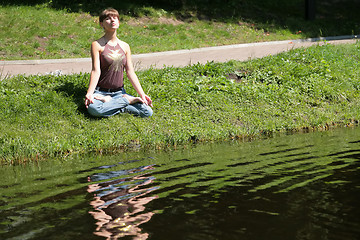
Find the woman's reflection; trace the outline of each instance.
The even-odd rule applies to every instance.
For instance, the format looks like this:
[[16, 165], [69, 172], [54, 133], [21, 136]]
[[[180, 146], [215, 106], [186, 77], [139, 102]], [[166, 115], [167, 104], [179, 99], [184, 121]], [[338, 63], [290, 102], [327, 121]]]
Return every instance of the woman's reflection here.
[[[143, 233], [141, 228], [139, 226], [144, 223], [149, 221], [154, 213], [150, 212], [145, 212], [145, 205], [157, 197], [151, 196], [146, 197], [147, 194], [159, 187], [155, 187], [145, 188], [143, 187], [153, 182], [153, 177], [143, 174], [127, 178], [123, 178], [101, 183], [90, 184], [88, 187], [88, 193], [94, 193], [94, 199], [91, 203], [95, 210], [90, 212], [97, 221], [97, 227], [94, 234], [105, 237], [108, 239], [117, 239], [126, 236], [133, 236], [133, 240], [142, 240], [148, 238], [148, 233]], [[141, 171], [152, 169], [152, 166], [148, 166], [141, 168]], [[88, 181], [92, 181], [91, 176]], [[115, 174], [112, 171], [110, 175]]]

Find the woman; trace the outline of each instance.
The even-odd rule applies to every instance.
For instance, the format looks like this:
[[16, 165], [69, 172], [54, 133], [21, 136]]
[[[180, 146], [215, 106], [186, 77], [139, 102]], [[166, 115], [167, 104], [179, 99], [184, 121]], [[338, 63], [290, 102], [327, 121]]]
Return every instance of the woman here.
[[[134, 70], [131, 58], [131, 53], [129, 45], [117, 38], [116, 33], [120, 23], [118, 11], [112, 8], [108, 8], [101, 13], [99, 17], [100, 24], [103, 28], [105, 32], [104, 36], [92, 43], [91, 47], [92, 69], [90, 77], [90, 81], [87, 93], [85, 97], [85, 104], [90, 114], [99, 117], [108, 117], [119, 113], [126, 112], [143, 117], [148, 117], [152, 115], [152, 101], [150, 97], [145, 94]], [[134, 97], [126, 94], [123, 83], [124, 68], [132, 85], [140, 97]]]

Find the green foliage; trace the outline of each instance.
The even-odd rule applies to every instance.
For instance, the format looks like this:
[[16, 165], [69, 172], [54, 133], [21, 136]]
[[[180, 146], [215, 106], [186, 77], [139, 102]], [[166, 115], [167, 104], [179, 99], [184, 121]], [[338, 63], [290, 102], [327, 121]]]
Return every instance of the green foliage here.
[[91, 42], [101, 37], [103, 32], [98, 23], [97, 16], [102, 9], [112, 6], [120, 10], [121, 25], [119, 31], [119, 37], [131, 45], [133, 53], [142, 53], [233, 44], [312, 37], [360, 34], [360, 30], [358, 9], [359, 5], [358, 1], [352, 0], [338, 1], [334, 0], [318, 1], [317, 16], [316, 21], [305, 21], [303, 0], [280, 0], [276, 1], [268, 0], [228, 0], [224, 2], [219, 0], [179, 1], [154, 1], [134, 0], [112, 1], [108, 0], [96, 1], [74, 0], [0, 0], [0, 60], [33, 59], [69, 58], [80, 57], [89, 57], [89, 50]]
[[[217, 141], [240, 138], [279, 131], [298, 130], [304, 128], [325, 128], [333, 124], [345, 125], [360, 120], [359, 102], [360, 96], [360, 67], [359, 63], [360, 45], [359, 43], [339, 46], [327, 45], [289, 51], [275, 56], [271, 56], [246, 62], [236, 62], [197, 64], [182, 68], [151, 69], [137, 73], [144, 88], [154, 101], [154, 117], [143, 119], [125, 114], [103, 119], [96, 119], [89, 116], [83, 104], [83, 100], [87, 87], [89, 75], [85, 74], [65, 76], [19, 76], [0, 81], [0, 122], [0, 157], [4, 162], [21, 161], [42, 157], [65, 156], [72, 153], [101, 152], [112, 152], [121, 150], [142, 148], [153, 149], [171, 147], [191, 142], [206, 141]], [[128, 87], [128, 93], [135, 94], [132, 88]]]

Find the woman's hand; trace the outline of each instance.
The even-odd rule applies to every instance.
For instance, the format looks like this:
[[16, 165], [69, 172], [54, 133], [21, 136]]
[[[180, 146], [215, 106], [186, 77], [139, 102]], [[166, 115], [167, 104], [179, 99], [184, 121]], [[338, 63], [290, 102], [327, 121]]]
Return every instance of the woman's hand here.
[[148, 105], [152, 107], [153, 107], [151, 98], [149, 96], [145, 95], [142, 97], [143, 102]]
[[86, 94], [85, 99], [85, 105], [87, 109], [89, 105], [93, 103], [93, 100], [94, 98], [92, 94]]

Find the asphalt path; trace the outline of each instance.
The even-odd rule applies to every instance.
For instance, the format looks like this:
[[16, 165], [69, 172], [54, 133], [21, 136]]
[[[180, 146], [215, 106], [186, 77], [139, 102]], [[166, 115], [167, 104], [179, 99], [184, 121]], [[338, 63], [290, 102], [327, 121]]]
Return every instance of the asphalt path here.
[[[282, 52], [297, 48], [313, 46], [313, 45], [334, 44], [346, 44], [358, 42], [358, 36], [353, 35], [351, 36], [344, 36], [295, 40], [274, 41], [242, 44], [231, 45], [183, 50], [161, 52], [133, 55], [132, 57], [135, 69], [136, 71], [152, 68], [162, 68], [166, 66], [180, 67], [200, 63], [205, 63], [209, 61], [224, 62], [231, 60], [245, 61], [270, 55], [275, 55]], [[0, 61], [0, 79], [18, 75], [28, 75], [65, 74], [88, 73], [91, 71], [91, 58], [77, 58], [75, 59], [57, 59], [35, 60], [5, 61]]]

